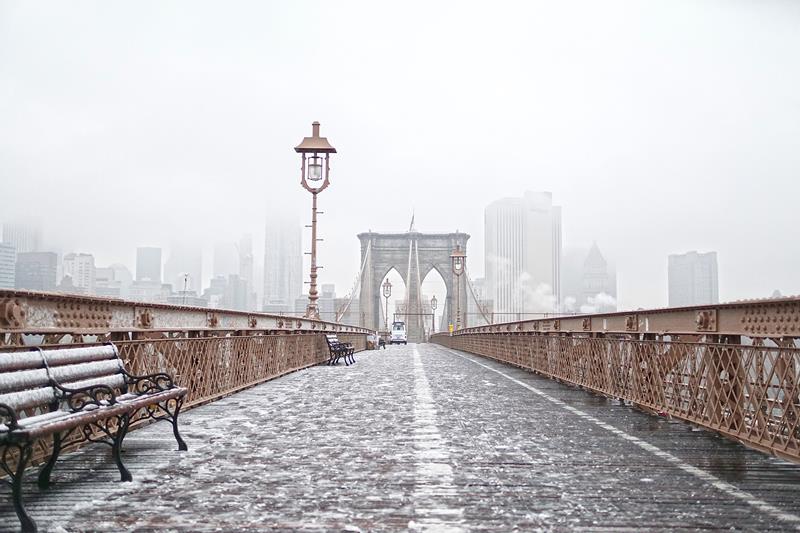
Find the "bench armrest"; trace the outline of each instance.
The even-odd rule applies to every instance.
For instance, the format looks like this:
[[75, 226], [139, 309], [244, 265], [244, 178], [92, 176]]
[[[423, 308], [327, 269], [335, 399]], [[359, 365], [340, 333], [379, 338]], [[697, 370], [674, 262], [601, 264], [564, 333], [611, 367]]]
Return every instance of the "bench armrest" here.
[[9, 406], [5, 404], [0, 404], [0, 433], [11, 431], [17, 428], [17, 417], [14, 409]]
[[66, 400], [68, 406], [71, 412], [76, 412], [84, 410], [87, 406], [92, 405], [99, 407], [103, 405], [112, 405], [116, 403], [116, 396], [113, 389], [106, 385], [93, 385], [86, 387], [74, 389], [68, 388], [56, 383], [54, 383], [58, 395], [61, 399]]
[[125, 370], [126, 380], [130, 390], [128, 391], [137, 394], [144, 394], [154, 392], [159, 392], [172, 389], [176, 386], [171, 376], [165, 373], [158, 373], [147, 375], [138, 376], [130, 374]]

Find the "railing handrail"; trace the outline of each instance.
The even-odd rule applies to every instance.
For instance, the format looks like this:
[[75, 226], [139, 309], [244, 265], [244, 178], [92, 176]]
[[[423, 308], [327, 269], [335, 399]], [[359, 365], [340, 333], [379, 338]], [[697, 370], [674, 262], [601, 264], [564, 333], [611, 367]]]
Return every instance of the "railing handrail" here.
[[246, 311], [138, 301], [115, 298], [45, 292], [0, 289], [0, 333], [67, 333], [76, 331], [86, 333], [144, 330], [229, 330], [339, 331], [362, 333], [371, 333], [368, 328], [330, 321], [254, 311]]
[[546, 318], [526, 319], [465, 328], [454, 332], [455, 336], [481, 333], [522, 333], [531, 332], [554, 333], [587, 333], [685, 335], [740, 335], [754, 337], [800, 338], [800, 296], [747, 300], [705, 305], [633, 310], [591, 314], [550, 316]]

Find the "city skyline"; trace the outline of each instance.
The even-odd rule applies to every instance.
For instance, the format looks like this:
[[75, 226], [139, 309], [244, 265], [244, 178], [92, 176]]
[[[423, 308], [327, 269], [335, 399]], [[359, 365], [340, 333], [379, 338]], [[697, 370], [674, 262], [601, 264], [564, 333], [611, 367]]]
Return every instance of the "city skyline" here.
[[[226, 296], [239, 302], [236, 308], [279, 313], [298, 313], [298, 302], [308, 296], [304, 291], [279, 308], [267, 306], [265, 298], [268, 276], [264, 276], [260, 286], [255, 266], [260, 264], [262, 273], [267, 271], [267, 254], [255, 261], [251, 233], [242, 233], [237, 242], [220, 243], [192, 246], [180, 244], [166, 250], [158, 247], [136, 247], [138, 265], [132, 270], [119, 261], [108, 265], [97, 262], [93, 254], [75, 251], [60, 255], [47, 251], [16, 253], [17, 261], [34, 261], [35, 269], [31, 274], [29, 266], [23, 277], [33, 290], [53, 290], [70, 293], [118, 297], [136, 300], [218, 306], [223, 300], [212, 298], [209, 305], [209, 289], [213, 293], [220, 279], [237, 284], [244, 283], [239, 290], [243, 296]], [[558, 279], [565, 278], [565, 287], [558, 289], [562, 297], [557, 308], [553, 299], [554, 308], [534, 310], [529, 312], [595, 313], [626, 310], [617, 304], [618, 283], [616, 261], [610, 264], [595, 242], [589, 247], [559, 243], [553, 248], [560, 258], [547, 260], [554, 265], [558, 264]], [[189, 292], [183, 293], [182, 277], [171, 284], [166, 273], [178, 267], [170, 266], [170, 260], [188, 253], [194, 262], [210, 255], [216, 264], [222, 245], [230, 245], [236, 256], [230, 266], [232, 278], [225, 274], [205, 278], [202, 287], [188, 286]], [[561, 226], [561, 206], [552, 206], [551, 194], [526, 192], [521, 198], [499, 199], [487, 205], [486, 212], [514, 201], [538, 206], [545, 199], [554, 211], [554, 229]], [[485, 278], [472, 275], [471, 280], [476, 280], [482, 307], [493, 313], [496, 320], [503, 320], [504, 310], [498, 308], [487, 291]], [[272, 217], [265, 227], [273, 229], [273, 237], [301, 230], [296, 221], [290, 223]], [[344, 293], [334, 294], [336, 284], [323, 281], [329, 292], [328, 299], [339, 301], [334, 308], [326, 309], [328, 314], [347, 300]], [[714, 296], [709, 300], [701, 299], [694, 303], [720, 303], [717, 286], [716, 251], [699, 256], [714, 256]], [[41, 280], [42, 261], [56, 263], [52, 268], [56, 283]], [[442, 294], [440, 276], [436, 275], [425, 279], [430, 291], [433, 287]], [[674, 258], [697, 255], [696, 251], [668, 255], [671, 270]], [[15, 273], [0, 265], [0, 277], [15, 279]], [[405, 294], [404, 279], [395, 279], [396, 293]], [[668, 276], [666, 293], [670, 298], [673, 290], [672, 278]], [[34, 225], [27, 228], [41, 237], [44, 228]], [[5, 263], [9, 262], [11, 247], [5, 243]], [[86, 271], [90, 264], [97, 274], [91, 279]], [[279, 245], [279, 241], [266, 239], [265, 250], [272, 244]], [[479, 315], [470, 298], [469, 307], [474, 315]], [[156, 271], [159, 279], [153, 281], [147, 276]], [[142, 266], [146, 270], [139, 279], [138, 271]], [[783, 294], [776, 287], [770, 294]], [[203, 250], [214, 250], [213, 254], [203, 254]], [[472, 254], [472, 261], [481, 260]], [[16, 274], [17, 286], [21, 274]], [[675, 305], [689, 305], [688, 301]], [[402, 300], [393, 298], [394, 303]]]
[[[716, 250], [727, 264], [719, 279], [721, 301], [800, 292], [793, 266], [800, 262], [800, 250], [781, 243], [782, 231], [761, 235], [759, 227], [790, 228], [797, 222], [792, 199], [800, 194], [798, 137], [800, 80], [796, 67], [798, 3], [737, 4], [677, 1], [629, 11], [623, 3], [587, 4], [578, 13], [558, 4], [503, 5], [491, 10], [410, 4], [400, 13], [383, 6], [323, 5], [309, 13], [300, 5], [247, 4], [220, 11], [203, 4], [162, 10], [153, 6], [29, 3], [0, 8], [0, 91], [0, 162], [5, 218], [28, 214], [27, 203], [36, 197], [38, 212], [47, 213], [49, 237], [61, 250], [94, 253], [98, 264], [133, 263], [135, 245], [156, 245], [166, 249], [171, 240], [214, 242], [252, 232], [255, 255], [263, 254], [263, 222], [268, 213], [287, 211], [310, 223], [310, 197], [300, 186], [295, 146], [316, 119], [339, 151], [332, 162], [331, 187], [320, 196], [321, 281], [347, 287], [359, 266], [355, 235], [366, 230], [403, 231], [413, 210], [420, 231], [461, 231], [474, 235], [470, 253], [483, 257], [483, 209], [489, 199], [518, 195], [524, 190], [550, 190], [564, 207], [564, 243], [600, 243], [605, 255], [617, 258], [620, 308], [667, 306], [665, 256], [690, 250]], [[759, 235], [771, 259], [765, 263], [740, 242]], [[387, 15], [395, 21], [386, 35], [369, 21]], [[87, 192], [114, 191], [84, 210]], [[406, 27], [416, 28], [413, 46], [401, 46]], [[475, 276], [484, 275], [478, 262], [470, 262]], [[203, 273], [212, 271], [205, 250]], [[176, 11], [187, 24], [174, 26]], [[766, 190], [783, 191], [767, 201]], [[185, 66], [176, 77], [175, 63]]]

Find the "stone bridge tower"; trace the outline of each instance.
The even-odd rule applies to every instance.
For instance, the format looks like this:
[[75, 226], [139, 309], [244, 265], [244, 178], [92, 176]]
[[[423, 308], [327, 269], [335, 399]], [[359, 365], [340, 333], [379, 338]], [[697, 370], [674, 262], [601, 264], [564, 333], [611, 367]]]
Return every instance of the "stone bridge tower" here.
[[382, 329], [381, 312], [383, 301], [380, 284], [387, 273], [394, 267], [405, 282], [408, 305], [406, 322], [409, 342], [420, 342], [424, 340], [423, 317], [414, 313], [423, 313], [420, 284], [432, 269], [436, 269], [443, 279], [447, 290], [444, 312], [447, 323], [456, 324], [456, 310], [460, 308], [461, 316], [461, 327], [467, 327], [467, 284], [466, 275], [454, 276], [450, 255], [460, 246], [461, 251], [466, 253], [469, 235], [462, 233], [421, 233], [415, 230], [413, 222], [407, 233], [385, 233], [367, 232], [358, 235], [361, 245], [361, 263], [365, 265], [361, 278], [360, 295], [361, 325], [376, 330]]

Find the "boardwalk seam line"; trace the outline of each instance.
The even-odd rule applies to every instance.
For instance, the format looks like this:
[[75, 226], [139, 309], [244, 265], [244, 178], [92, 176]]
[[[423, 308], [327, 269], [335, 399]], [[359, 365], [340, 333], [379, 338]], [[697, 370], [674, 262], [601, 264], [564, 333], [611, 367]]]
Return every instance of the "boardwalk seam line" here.
[[800, 516], [784, 511], [725, 481], [704, 470], [689, 464], [672, 454], [661, 449], [654, 445], [615, 427], [559, 400], [538, 389], [507, 374], [448, 348], [441, 349], [491, 371], [527, 389], [554, 404], [614, 434], [671, 463], [678, 468], [709, 484], [732, 497], [736, 498], [784, 522], [790, 522], [795, 524], [795, 529], [800, 529]]
[[416, 459], [416, 481], [413, 496], [414, 502], [414, 518], [408, 523], [408, 529], [416, 531], [437, 531], [455, 533], [464, 532], [458, 523], [463, 515], [463, 508], [450, 508], [442, 498], [440, 493], [450, 494], [454, 492], [453, 474], [449, 452], [438, 429], [436, 408], [431, 392], [431, 388], [418, 349], [413, 347], [413, 370], [415, 396], [414, 401], [414, 443]]

